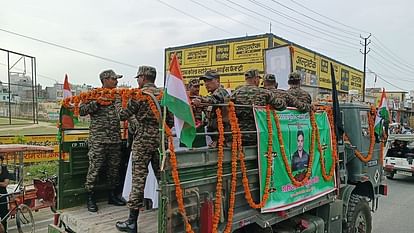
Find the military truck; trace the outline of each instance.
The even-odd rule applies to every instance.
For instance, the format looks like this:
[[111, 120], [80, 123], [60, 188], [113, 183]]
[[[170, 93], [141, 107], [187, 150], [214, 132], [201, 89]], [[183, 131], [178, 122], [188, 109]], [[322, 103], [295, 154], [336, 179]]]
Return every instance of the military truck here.
[[[387, 194], [387, 188], [383, 181], [383, 174], [379, 143], [374, 142], [371, 159], [365, 162], [356, 156], [356, 151], [367, 155], [372, 142], [369, 127], [370, 107], [364, 104], [346, 103], [340, 105], [344, 128], [348, 142], [339, 139], [335, 175], [335, 183], [334, 190], [302, 203], [274, 212], [265, 213], [259, 209], [251, 208], [245, 198], [240, 170], [237, 170], [237, 180], [235, 194], [235, 204], [230, 232], [371, 232], [372, 226], [371, 212], [377, 210], [380, 196]], [[186, 232], [184, 220], [187, 219], [195, 232], [210, 232], [214, 209], [212, 203], [216, 202], [217, 167], [219, 150], [215, 148], [194, 148], [175, 151], [177, 166], [186, 214], [184, 218], [178, 209], [176, 190], [169, 160], [171, 151], [165, 150], [164, 166], [160, 183], [158, 210], [148, 210], [141, 213], [139, 219], [140, 232], [154, 232], [167, 233]], [[83, 185], [88, 166], [87, 149], [87, 141], [72, 136], [74, 130], [63, 130], [61, 145], [61, 158], [59, 162], [58, 203], [60, 218], [55, 225], [49, 225], [49, 232], [117, 232], [114, 225], [116, 221], [125, 219], [128, 213], [126, 207], [109, 206], [99, 202], [100, 211], [96, 214], [87, 212], [85, 204], [86, 194]], [[229, 211], [232, 176], [232, 148], [224, 148], [222, 184], [221, 212], [219, 217], [218, 232], [224, 232]], [[257, 146], [247, 146], [243, 149], [248, 180], [253, 199], [257, 204], [261, 197]], [[103, 201], [107, 197], [104, 189], [98, 193]]]

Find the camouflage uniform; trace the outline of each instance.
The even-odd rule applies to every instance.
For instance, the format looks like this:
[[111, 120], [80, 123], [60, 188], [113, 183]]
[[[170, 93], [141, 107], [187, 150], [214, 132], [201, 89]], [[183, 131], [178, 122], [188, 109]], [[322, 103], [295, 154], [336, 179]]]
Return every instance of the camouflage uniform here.
[[[207, 111], [205, 110], [207, 109], [203, 106], [198, 106], [192, 105], [192, 108], [195, 120], [197, 126], [197, 123], [201, 124], [203, 119], [203, 112]], [[191, 79], [189, 82], [189, 88], [192, 86], [196, 85], [200, 85], [200, 83], [198, 79]], [[190, 93], [189, 97], [191, 101], [195, 99], [200, 99], [201, 101], [201, 96], [199, 95], [191, 95]]]
[[288, 83], [290, 84], [290, 88], [288, 89], [288, 93], [295, 97], [301, 102], [305, 103], [310, 104], [312, 103], [312, 99], [310, 94], [304, 90], [300, 88], [300, 84], [301, 78], [300, 73], [296, 72], [292, 72], [289, 76]]
[[[227, 102], [230, 96], [226, 89], [224, 89], [224, 87], [220, 85], [219, 87], [212, 92], [210, 96], [203, 97], [201, 98], [201, 102], [205, 104], [223, 104]], [[217, 106], [208, 106], [206, 110], [207, 126], [207, 131], [210, 132], [216, 132], [218, 131], [217, 122], [217, 117], [216, 112]], [[217, 72], [213, 71], [207, 71], [201, 78], [200, 76], [200, 80], [207, 80], [220, 79], [220, 75]], [[217, 141], [218, 139], [218, 135], [210, 135], [210, 136], [213, 141]], [[227, 124], [225, 124], [225, 131], [228, 131], [228, 127], [229, 128]], [[225, 114], [223, 114], [223, 117], [225, 117]]]
[[[251, 105], [264, 106], [268, 104], [272, 106], [275, 110], [284, 110], [286, 107], [285, 101], [281, 98], [273, 96], [275, 95], [271, 91], [249, 84], [245, 84], [233, 92], [230, 98], [235, 104], [246, 105]], [[238, 120], [240, 129], [243, 131], [255, 131], [256, 129], [253, 113], [252, 107], [236, 107], [236, 113]], [[243, 134], [243, 145], [257, 145], [257, 134]]]
[[276, 79], [274, 75], [272, 74], [266, 74], [264, 77], [264, 81], [267, 81], [274, 82], [274, 85], [266, 87], [264, 88], [269, 90], [274, 93], [274, 96], [280, 98], [284, 99], [285, 102], [287, 107], [294, 107], [303, 112], [309, 112], [311, 109], [311, 104], [305, 103], [307, 102], [298, 101], [297, 98], [290, 94], [285, 90], [279, 89], [276, 88]]
[[[89, 149], [88, 153], [89, 161], [89, 166], [85, 184], [85, 189], [89, 192], [94, 191], [95, 186], [100, 175], [102, 175], [103, 169], [106, 168], [106, 171], [108, 187], [113, 188], [119, 185], [119, 174], [121, 150], [120, 123], [120, 119], [114, 103], [106, 106], [99, 105], [96, 101], [91, 101], [91, 102], [80, 105], [80, 115], [83, 116], [90, 115], [90, 121], [88, 145]], [[112, 70], [101, 72], [100, 78], [103, 79], [112, 76], [118, 78], [123, 77], [115, 74]]]
[[[158, 181], [160, 177], [160, 166], [158, 149], [160, 145], [160, 141], [159, 122], [153, 113], [148, 103], [144, 100], [130, 100], [126, 109], [120, 110], [120, 118], [123, 120], [132, 117], [136, 117], [137, 127], [132, 146], [132, 188], [127, 205], [131, 209], [138, 209], [143, 207], [145, 182], [148, 174], [148, 165], [150, 161]], [[161, 90], [152, 83], [147, 83], [141, 87], [141, 90], [147, 93], [151, 93], [155, 96], [160, 95]], [[141, 66], [139, 69], [138, 74], [147, 75], [155, 75], [155, 68], [147, 66]]]

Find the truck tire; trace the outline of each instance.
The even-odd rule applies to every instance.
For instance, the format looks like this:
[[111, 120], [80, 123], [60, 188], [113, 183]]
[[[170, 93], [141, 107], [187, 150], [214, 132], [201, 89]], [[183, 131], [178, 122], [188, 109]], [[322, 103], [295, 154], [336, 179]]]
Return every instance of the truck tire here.
[[347, 221], [344, 225], [343, 233], [371, 233], [372, 229], [372, 220], [371, 211], [369, 205], [367, 201], [363, 196], [352, 194], [348, 204]]

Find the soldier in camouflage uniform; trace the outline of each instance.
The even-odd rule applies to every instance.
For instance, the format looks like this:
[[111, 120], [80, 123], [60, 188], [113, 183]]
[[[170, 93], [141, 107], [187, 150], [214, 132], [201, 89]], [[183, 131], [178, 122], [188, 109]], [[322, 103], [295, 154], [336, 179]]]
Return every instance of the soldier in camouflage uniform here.
[[288, 79], [288, 83], [290, 87], [288, 90], [288, 93], [296, 97], [301, 102], [310, 104], [312, 103], [312, 99], [310, 94], [304, 90], [300, 88], [301, 82], [301, 76], [299, 72], [295, 71], [290, 74]]
[[264, 88], [269, 90], [273, 92], [276, 97], [283, 98], [285, 101], [287, 107], [294, 107], [303, 112], [309, 112], [311, 109], [311, 104], [306, 103], [304, 102], [298, 101], [296, 97], [293, 96], [286, 91], [281, 89], [277, 89], [278, 83], [277, 84], [275, 75], [271, 74], [266, 74], [263, 79], [264, 79]]
[[[147, 101], [143, 100], [130, 100], [126, 109], [119, 109], [120, 118], [123, 120], [127, 119], [131, 117], [135, 117], [138, 123], [132, 146], [132, 188], [127, 205], [130, 210], [129, 217], [126, 221], [117, 222], [116, 225], [117, 229], [124, 232], [137, 232], [137, 221], [139, 213], [139, 209], [143, 207], [144, 199], [144, 187], [147, 175], [148, 175], [148, 165], [150, 161], [158, 181], [160, 177], [160, 166], [158, 149], [160, 145], [160, 141], [159, 122], [153, 113]], [[160, 95], [161, 90], [155, 86], [156, 70], [154, 67], [148, 66], [140, 66], [136, 77], [140, 88], [143, 92], [152, 94], [156, 96]]]
[[[207, 90], [210, 94], [210, 96], [203, 97], [199, 100], [193, 101], [192, 103], [197, 106], [201, 104], [222, 104], [228, 101], [228, 99], [230, 96], [226, 89], [220, 84], [220, 75], [215, 71], [208, 71], [199, 79], [203, 81]], [[217, 106], [208, 106], [206, 111], [207, 123], [207, 132], [218, 132], [217, 123], [217, 117], [216, 112]], [[215, 147], [217, 146], [218, 135], [211, 135], [212, 143], [210, 146]]]
[[[284, 99], [277, 97], [269, 90], [258, 87], [260, 82], [260, 77], [258, 69], [249, 69], [245, 74], [246, 84], [241, 86], [233, 92], [230, 98], [235, 104], [244, 105], [251, 105], [264, 106], [268, 104], [272, 106], [275, 110], [283, 110], [287, 107]], [[236, 107], [236, 114], [238, 118], [239, 126], [242, 131], [256, 131], [255, 123], [254, 118], [253, 111], [251, 107]], [[252, 134], [243, 134], [242, 137], [243, 145], [257, 145], [257, 137], [256, 133]]]
[[[89, 167], [85, 184], [85, 188], [88, 194], [87, 205], [88, 211], [92, 212], [96, 212], [98, 209], [94, 195], [95, 187], [97, 183], [98, 177], [102, 175], [104, 167], [106, 170], [108, 186], [111, 189], [109, 194], [108, 203], [116, 205], [125, 205], [125, 203], [116, 196], [113, 189], [119, 184], [119, 174], [121, 150], [120, 125], [120, 120], [117, 112], [114, 103], [104, 106], [97, 103], [97, 101], [89, 101], [91, 102], [80, 104], [80, 115], [83, 116], [90, 115], [89, 140], [89, 150], [88, 154], [89, 160]], [[122, 78], [122, 75], [118, 75], [112, 70], [106, 70], [100, 73], [100, 79], [104, 88], [116, 88], [118, 82], [117, 79]]]
[[[199, 79], [194, 79], [196, 78], [192, 79], [191, 79], [188, 84], [188, 92], [191, 102], [193, 102], [193, 100], [198, 99], [201, 101], [201, 97], [199, 93], [200, 89], [200, 83]], [[204, 107], [200, 105], [197, 106], [193, 104], [192, 107], [193, 112], [195, 120], [196, 126], [197, 127], [202, 125], [202, 117], [204, 110], [205, 112], [205, 107]]]

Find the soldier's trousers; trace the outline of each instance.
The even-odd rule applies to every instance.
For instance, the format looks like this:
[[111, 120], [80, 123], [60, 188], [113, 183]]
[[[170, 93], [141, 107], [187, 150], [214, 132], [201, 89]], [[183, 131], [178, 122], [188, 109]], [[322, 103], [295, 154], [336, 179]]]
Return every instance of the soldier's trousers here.
[[158, 149], [160, 144], [159, 137], [145, 138], [137, 138], [139, 139], [133, 143], [132, 150], [132, 187], [128, 202], [127, 207], [131, 209], [138, 209], [143, 207], [144, 195], [144, 188], [146, 180], [148, 173], [148, 164], [151, 162], [155, 175], [159, 182], [160, 176], [160, 167], [159, 154]]
[[103, 176], [104, 168], [107, 176], [107, 187], [114, 189], [115, 187], [119, 185], [119, 174], [121, 155], [121, 143], [110, 143], [90, 142], [88, 155], [89, 159], [89, 167], [86, 179], [85, 185], [85, 189], [89, 192], [93, 191], [97, 183], [98, 177]]

